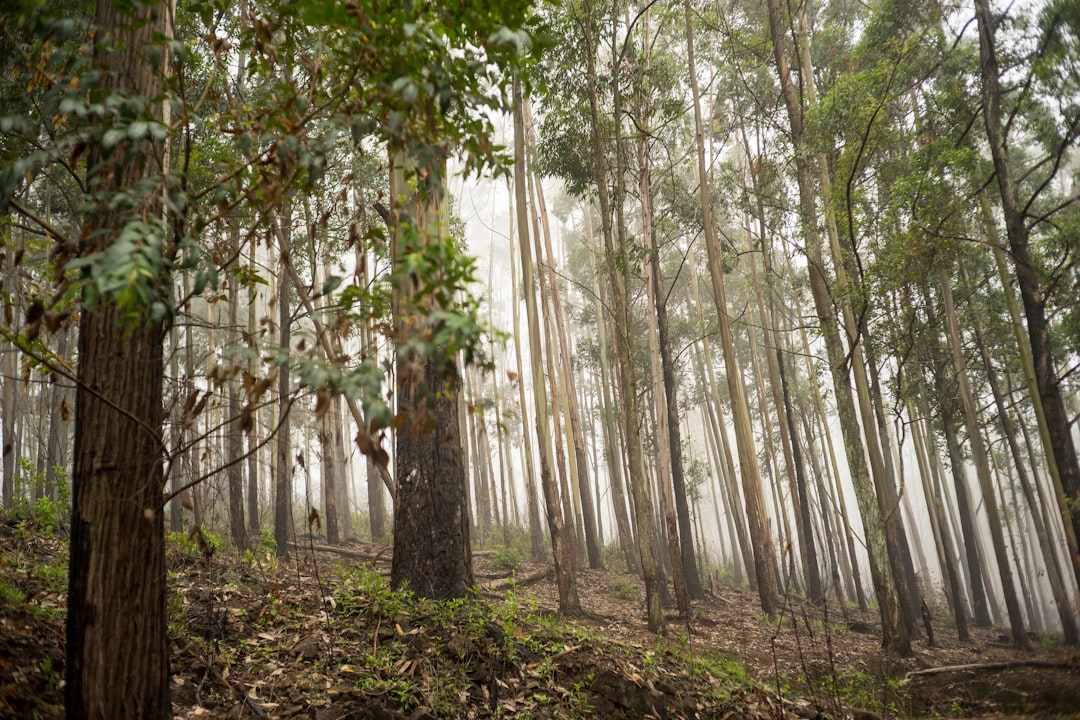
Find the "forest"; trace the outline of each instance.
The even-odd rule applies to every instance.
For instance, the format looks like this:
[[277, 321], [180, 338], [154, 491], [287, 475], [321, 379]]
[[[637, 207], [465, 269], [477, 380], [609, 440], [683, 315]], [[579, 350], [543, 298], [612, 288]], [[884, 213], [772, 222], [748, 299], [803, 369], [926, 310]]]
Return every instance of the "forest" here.
[[1080, 1], [972, 0], [401, 0], [7, 0], [0, 8], [0, 418], [3, 469], [0, 532], [0, 718], [736, 718], [1068, 716], [1080, 697]]

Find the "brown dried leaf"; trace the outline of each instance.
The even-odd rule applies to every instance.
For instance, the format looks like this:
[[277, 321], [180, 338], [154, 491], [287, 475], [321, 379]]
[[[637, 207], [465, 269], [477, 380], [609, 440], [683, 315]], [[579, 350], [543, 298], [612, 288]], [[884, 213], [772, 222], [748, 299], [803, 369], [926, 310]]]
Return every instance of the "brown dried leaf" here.
[[314, 413], [316, 420], [320, 420], [324, 417], [331, 407], [331, 401], [332, 397], [329, 389], [323, 387], [318, 390], [316, 396], [316, 403]]

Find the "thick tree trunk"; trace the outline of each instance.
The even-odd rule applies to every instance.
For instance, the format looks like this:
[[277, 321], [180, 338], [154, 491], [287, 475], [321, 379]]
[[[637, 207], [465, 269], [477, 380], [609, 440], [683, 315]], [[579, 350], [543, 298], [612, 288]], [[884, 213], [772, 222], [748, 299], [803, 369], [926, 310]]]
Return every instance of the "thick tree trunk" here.
[[[396, 343], [396, 377], [397, 429], [395, 435], [395, 467], [396, 489], [393, 529], [394, 547], [390, 584], [399, 589], [406, 586], [419, 596], [435, 599], [464, 598], [475, 583], [472, 563], [467, 472], [463, 452], [463, 427], [458, 416], [462, 379], [451, 357], [439, 365], [433, 358], [422, 359], [407, 347], [420, 326], [421, 307], [412, 306], [403, 300], [421, 291], [408, 276], [398, 278], [393, 300]], [[400, 257], [419, 249], [409, 247], [409, 237], [414, 235], [416, 243], [424, 243], [449, 232], [449, 218], [441, 196], [416, 196], [409, 187], [426, 185], [423, 177], [415, 177], [411, 159], [401, 152], [392, 154], [390, 163], [391, 197], [404, 199], [394, 208], [399, 218], [407, 216], [416, 233], [403, 233], [403, 220], [394, 222], [393, 253], [396, 274]]]
[[[73, 719], [170, 718], [165, 602], [162, 405], [164, 327], [146, 317], [129, 318], [105, 297], [97, 308], [84, 310], [80, 321], [67, 626], [66, 715]], [[172, 11], [169, 5], [128, 6], [102, 0], [97, 5], [95, 60], [109, 63], [115, 72], [102, 74], [105, 86], [90, 90], [99, 102], [111, 91], [151, 99], [161, 94], [163, 68], [149, 57], [151, 48], [162, 49], [164, 44], [154, 37], [172, 37]], [[120, 163], [123, 152], [117, 147], [108, 158], [95, 146], [87, 161], [87, 183], [97, 203], [85, 219], [83, 257], [106, 250], [130, 219], [104, 201], [115, 191], [137, 187], [145, 178], [163, 173], [164, 147], [146, 144], [134, 161]], [[169, 288], [168, 278], [159, 278], [159, 287]]]
[[406, 367], [410, 358], [399, 356], [398, 405], [403, 420], [397, 433], [396, 456], [397, 499], [394, 515], [394, 546], [391, 581], [394, 588], [407, 587], [419, 596], [437, 599], [464, 598], [475, 583], [472, 566], [464, 466], [457, 415], [457, 382], [429, 360], [419, 370]]

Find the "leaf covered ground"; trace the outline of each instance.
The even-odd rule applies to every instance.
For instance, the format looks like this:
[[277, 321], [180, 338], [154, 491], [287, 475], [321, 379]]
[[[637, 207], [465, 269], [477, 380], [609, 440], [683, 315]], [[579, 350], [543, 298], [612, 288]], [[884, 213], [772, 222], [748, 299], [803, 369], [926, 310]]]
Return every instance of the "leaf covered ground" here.
[[[935, 624], [935, 648], [920, 639], [915, 658], [902, 660], [882, 655], [872, 614], [849, 610], [845, 619], [835, 607], [822, 611], [791, 601], [780, 619], [763, 617], [751, 592], [710, 583], [707, 601], [697, 604], [690, 619], [671, 615], [665, 637], [650, 635], [643, 621], [643, 589], [634, 576], [605, 571], [580, 570], [579, 585], [586, 618], [559, 617], [553, 578], [509, 552], [477, 554], [477, 582], [493, 588], [468, 601], [433, 603], [388, 590], [389, 549], [357, 543], [334, 550], [308, 545], [283, 563], [264, 553], [199, 555], [197, 544], [182, 538], [170, 542], [168, 607], [174, 715], [178, 718], [283, 718], [407, 720], [494, 718], [707, 718], [1074, 716], [1080, 705], [1080, 659], [1046, 640], [1034, 654], [1016, 654], [998, 630], [980, 629], [972, 642], [961, 644], [943, 621]], [[63, 635], [66, 547], [64, 540], [9, 528], [0, 537], [0, 718], [62, 718]], [[928, 668], [991, 662], [999, 666], [906, 676]], [[533, 581], [501, 585], [510, 570]]]

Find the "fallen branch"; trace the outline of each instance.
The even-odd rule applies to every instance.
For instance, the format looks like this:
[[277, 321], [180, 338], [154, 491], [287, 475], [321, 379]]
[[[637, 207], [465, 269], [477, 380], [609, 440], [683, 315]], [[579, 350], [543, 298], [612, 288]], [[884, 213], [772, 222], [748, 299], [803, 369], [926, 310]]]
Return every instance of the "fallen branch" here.
[[924, 676], [974, 671], [1000, 670], [1023, 667], [1035, 667], [1065, 669], [1075, 669], [1080, 666], [1077, 662], [1061, 662], [1038, 660], [1031, 660], [1003, 661], [943, 666], [911, 671], [905, 674], [903, 682], [909, 682], [912, 678]]
[[480, 586], [482, 591], [489, 592], [497, 591], [507, 587], [518, 585], [523, 585], [539, 581], [548, 577], [553, 573], [553, 568], [549, 566], [540, 570], [523, 575], [512, 575], [512, 576], [495, 580]]
[[312, 545], [301, 543], [290, 543], [290, 546], [300, 552], [313, 550], [331, 553], [354, 559], [369, 561], [375, 561], [381, 559], [393, 549], [389, 546], [384, 546], [372, 551], [361, 551], [339, 547], [319, 544]]

